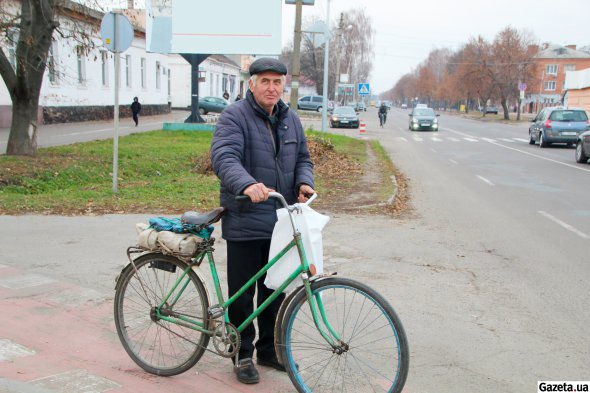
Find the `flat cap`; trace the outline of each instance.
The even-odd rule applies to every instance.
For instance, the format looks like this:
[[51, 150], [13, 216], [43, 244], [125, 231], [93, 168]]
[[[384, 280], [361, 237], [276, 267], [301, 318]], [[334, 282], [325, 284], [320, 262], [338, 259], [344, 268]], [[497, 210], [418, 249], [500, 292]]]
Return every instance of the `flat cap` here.
[[280, 61], [276, 59], [272, 58], [259, 58], [250, 65], [249, 70], [250, 75], [258, 74], [264, 72], [274, 72], [278, 74], [285, 75], [287, 74], [287, 67]]

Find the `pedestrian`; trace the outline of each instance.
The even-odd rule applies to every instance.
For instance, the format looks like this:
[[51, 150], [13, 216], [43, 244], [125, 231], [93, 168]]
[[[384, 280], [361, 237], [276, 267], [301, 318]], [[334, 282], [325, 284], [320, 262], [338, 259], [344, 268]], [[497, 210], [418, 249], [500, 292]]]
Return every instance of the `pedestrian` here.
[[138, 100], [138, 97], [134, 97], [133, 99], [133, 103], [131, 105], [131, 109], [134, 122], [136, 127], [138, 126], [138, 118], [139, 114], [141, 111], [141, 105]]
[[[220, 181], [220, 204], [226, 208], [226, 213], [222, 219], [222, 235], [227, 243], [228, 296], [232, 296], [258, 271], [268, 262], [272, 232], [276, 221], [277, 200], [269, 199], [269, 192], [275, 190], [283, 195], [289, 204], [306, 201], [314, 193], [313, 166], [300, 119], [281, 99], [286, 80], [287, 68], [281, 61], [270, 58], [260, 58], [251, 64], [249, 86], [245, 98], [226, 108], [220, 115], [211, 145], [211, 157], [214, 170]], [[259, 374], [252, 360], [255, 349], [257, 364], [284, 371], [284, 366], [278, 362], [274, 347], [274, 326], [279, 307], [284, 298], [283, 293], [258, 316], [258, 339], [254, 345], [256, 331], [253, 323], [241, 332], [241, 347], [234, 361], [237, 378], [241, 383], [259, 383]], [[228, 312], [231, 324], [238, 326], [252, 313], [255, 289], [253, 285], [230, 306]], [[258, 307], [274, 292], [264, 285], [265, 274], [256, 282]], [[250, 197], [249, 202], [236, 202], [235, 196], [244, 194]]]
[[235, 98], [235, 101], [233, 102], [236, 102], [240, 100], [242, 99], [240, 98], [242, 98], [240, 93], [239, 92]]
[[229, 100], [230, 96], [227, 90], [223, 93], [223, 97], [225, 100]]

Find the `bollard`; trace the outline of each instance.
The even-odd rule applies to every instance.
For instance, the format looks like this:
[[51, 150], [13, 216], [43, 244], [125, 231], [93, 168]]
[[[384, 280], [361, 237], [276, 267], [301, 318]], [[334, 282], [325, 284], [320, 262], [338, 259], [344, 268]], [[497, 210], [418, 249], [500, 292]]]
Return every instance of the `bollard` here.
[[361, 121], [359, 127], [359, 131], [361, 135], [365, 135], [365, 130], [366, 126], [365, 122]]

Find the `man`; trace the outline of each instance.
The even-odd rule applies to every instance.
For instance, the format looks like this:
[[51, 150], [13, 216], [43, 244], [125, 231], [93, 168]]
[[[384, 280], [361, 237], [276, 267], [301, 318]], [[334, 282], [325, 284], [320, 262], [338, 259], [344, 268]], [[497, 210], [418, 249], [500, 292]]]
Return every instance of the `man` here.
[[131, 105], [131, 109], [134, 122], [136, 127], [138, 126], [138, 116], [141, 110], [141, 105], [138, 100], [138, 97], [134, 97], [133, 99], [133, 103]]
[[[228, 293], [231, 297], [259, 270], [268, 262], [271, 236], [276, 219], [277, 200], [269, 199], [269, 192], [275, 190], [283, 195], [289, 203], [304, 202], [314, 193], [313, 168], [301, 122], [298, 117], [280, 98], [283, 92], [287, 70], [286, 66], [276, 59], [260, 58], [251, 64], [249, 87], [245, 98], [226, 108], [220, 116], [211, 145], [211, 156], [214, 170], [221, 181], [220, 190], [221, 205], [228, 209], [222, 220], [223, 237], [227, 242]], [[257, 364], [284, 371], [284, 367], [277, 361], [274, 346], [274, 322], [284, 295], [280, 295], [258, 318], [259, 336], [254, 347], [255, 327], [251, 324], [241, 332], [241, 345], [235, 367], [238, 380], [243, 383], [257, 383], [260, 376], [252, 361], [255, 348]], [[229, 307], [229, 317], [232, 324], [239, 326], [253, 310], [254, 285]], [[257, 305], [261, 304], [273, 291], [264, 286], [264, 275], [257, 282]], [[249, 195], [251, 202], [236, 202], [235, 195]]]

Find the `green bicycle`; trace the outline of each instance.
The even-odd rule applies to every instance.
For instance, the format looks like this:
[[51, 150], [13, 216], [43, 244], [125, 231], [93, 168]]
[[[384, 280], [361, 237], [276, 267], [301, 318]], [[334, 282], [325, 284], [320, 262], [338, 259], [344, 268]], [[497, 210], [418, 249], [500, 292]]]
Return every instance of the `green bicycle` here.
[[[228, 358], [235, 356], [240, 348], [240, 332], [249, 324], [292, 282], [300, 277], [303, 283], [288, 295], [282, 304], [275, 325], [275, 348], [278, 360], [284, 365], [293, 384], [299, 392], [347, 391], [356, 392], [401, 392], [405, 383], [409, 367], [409, 349], [404, 329], [397, 315], [387, 301], [373, 289], [357, 281], [328, 275], [315, 276], [315, 266], [307, 260], [301, 236], [293, 217], [298, 205], [289, 206], [281, 194], [273, 192], [269, 195], [279, 200], [288, 211], [293, 229], [293, 240], [274, 258], [248, 281], [234, 296], [224, 300], [213, 256], [215, 239], [209, 235], [202, 236], [203, 229], [220, 220], [224, 209], [218, 208], [206, 214], [184, 213], [183, 221], [194, 225], [203, 238], [193, 255], [172, 255], [131, 246], [127, 252], [130, 262], [117, 277], [114, 313], [117, 331], [123, 346], [133, 361], [149, 373], [164, 376], [172, 376], [186, 371], [195, 365], [207, 350]], [[232, 325], [226, 311], [234, 301], [260, 278], [294, 246], [298, 251], [301, 264], [267, 300], [262, 304], [239, 326]], [[207, 257], [216, 297], [211, 297], [201, 265]], [[214, 349], [207, 349], [210, 340]]]

